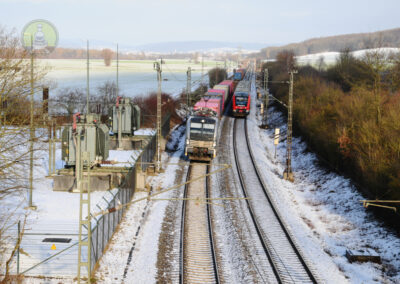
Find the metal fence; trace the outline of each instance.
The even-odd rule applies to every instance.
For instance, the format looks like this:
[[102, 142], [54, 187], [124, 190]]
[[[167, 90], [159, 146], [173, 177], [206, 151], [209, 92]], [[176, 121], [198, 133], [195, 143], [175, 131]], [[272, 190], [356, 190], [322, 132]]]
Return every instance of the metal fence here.
[[[22, 236], [21, 247], [29, 249], [23, 251], [20, 255], [25, 257], [15, 257], [12, 274], [16, 274], [20, 273], [25, 275], [38, 276], [75, 276], [77, 271], [78, 249], [77, 235], [75, 230], [79, 229], [71, 224], [66, 228], [61, 227], [64, 224], [58, 224], [60, 232], [53, 232], [53, 231], [41, 233], [27, 232]], [[156, 134], [148, 137], [139, 156], [134, 157], [134, 165], [129, 171], [124, 180], [123, 184], [118, 188], [108, 191], [102, 197], [102, 201], [97, 204], [92, 210], [97, 211], [113, 208], [119, 204], [127, 203], [132, 200], [136, 186], [136, 171], [145, 170], [153, 160], [156, 152]], [[126, 209], [124, 206], [124, 209], [96, 217], [92, 217], [91, 230], [91, 269], [93, 270], [96, 264], [103, 254], [107, 245], [121, 220]], [[50, 245], [42, 244], [42, 239], [47, 236], [69, 237], [73, 242], [57, 245], [59, 251], [50, 251]], [[166, 115], [162, 124], [162, 135], [167, 136], [170, 130], [170, 115]], [[83, 261], [87, 252], [82, 251]], [[46, 253], [42, 253], [44, 245], [46, 248]], [[35, 242], [32, 242], [32, 238], [35, 238]], [[86, 236], [88, 232], [84, 232]]]
[[[104, 209], [113, 208], [119, 204], [124, 204], [129, 202], [132, 198], [134, 194], [136, 186], [136, 171], [141, 170], [146, 170], [149, 165], [153, 160], [156, 150], [156, 135], [152, 135], [150, 139], [148, 139], [146, 145], [141, 153], [137, 158], [134, 167], [131, 168], [125, 179], [125, 180], [116, 193], [113, 197], [109, 200], [103, 197], [107, 204], [106, 208], [101, 208], [101, 205], [97, 205], [98, 209], [102, 210]], [[95, 223], [94, 227], [92, 221], [91, 244], [91, 268], [92, 270], [102, 255], [117, 226], [120, 222], [125, 211], [126, 207], [121, 210], [104, 215], [92, 219]], [[162, 135], [165, 137], [170, 132], [170, 114], [167, 114], [162, 123]]]
[[[103, 197], [105, 206], [100, 204], [96, 205], [98, 210], [102, 210], [110, 208], [113, 208], [119, 204], [124, 204], [129, 202], [132, 198], [134, 194], [136, 186], [136, 170], [145, 170], [153, 159], [156, 149], [156, 137], [154, 134], [150, 139], [140, 155], [136, 160], [135, 166], [131, 168], [125, 179], [124, 183], [119, 187], [118, 191], [114, 194], [110, 192], [110, 198]], [[117, 226], [120, 222], [127, 207], [122, 208], [124, 209], [118, 211], [92, 218], [91, 247], [91, 269], [93, 270], [95, 265], [103, 254], [107, 245], [111, 238]]]

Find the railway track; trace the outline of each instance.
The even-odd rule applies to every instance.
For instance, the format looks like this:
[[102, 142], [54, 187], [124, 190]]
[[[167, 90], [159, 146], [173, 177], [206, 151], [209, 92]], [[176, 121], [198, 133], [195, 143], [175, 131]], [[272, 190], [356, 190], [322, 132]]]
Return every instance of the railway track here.
[[[203, 199], [209, 196], [209, 177], [192, 182], [186, 185], [184, 191], [184, 199], [182, 209], [182, 216], [180, 246], [180, 283], [219, 283], [219, 278], [214, 245], [210, 209], [209, 204], [195, 199]], [[191, 164], [188, 169], [187, 180], [206, 174], [209, 170], [209, 166], [205, 164]]]
[[247, 126], [246, 119], [235, 119], [233, 140], [236, 165], [241, 186], [245, 196], [250, 198], [247, 203], [253, 223], [263, 247], [272, 267], [277, 283], [318, 283], [317, 279], [294, 242], [291, 235], [288, 231], [277, 210], [274, 203], [269, 196], [268, 191], [261, 178], [250, 147], [247, 132]]

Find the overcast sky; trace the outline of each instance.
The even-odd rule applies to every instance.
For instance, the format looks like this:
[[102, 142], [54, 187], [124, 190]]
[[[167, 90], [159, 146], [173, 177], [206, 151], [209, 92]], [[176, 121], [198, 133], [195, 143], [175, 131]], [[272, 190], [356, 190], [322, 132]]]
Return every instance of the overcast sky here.
[[33, 19], [44, 19], [50, 21], [57, 27], [61, 41], [73, 39], [82, 40], [101, 40], [129, 45], [137, 45], [157, 42], [206, 40], [230, 42], [247, 42], [273, 44], [282, 44], [301, 41], [309, 38], [349, 33], [369, 32], [400, 27], [400, 0], [383, 0], [379, 1], [365, 0], [278, 0], [272, 1], [262, 0], [96, 0], [0, 0], [0, 24], [9, 28], [16, 28], [19, 33], [24, 25]]

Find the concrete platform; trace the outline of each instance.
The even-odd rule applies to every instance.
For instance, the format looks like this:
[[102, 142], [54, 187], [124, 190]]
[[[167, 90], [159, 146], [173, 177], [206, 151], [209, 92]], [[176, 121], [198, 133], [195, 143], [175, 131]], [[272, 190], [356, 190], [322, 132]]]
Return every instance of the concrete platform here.
[[[131, 168], [121, 167], [102, 167], [100, 168], [96, 168], [90, 171], [90, 185], [91, 191], [104, 191], [109, 190], [115, 187], [124, 186], [132, 186], [128, 180], [132, 178], [129, 176], [135, 174], [130, 174]], [[76, 182], [75, 173], [73, 167], [68, 169], [64, 169], [58, 170], [57, 175], [50, 176], [53, 180], [53, 191], [68, 191], [70, 192], [76, 190]], [[83, 175], [87, 177], [87, 171], [84, 171]], [[84, 188], [86, 190], [88, 189]]]
[[351, 250], [346, 250], [346, 256], [350, 263], [355, 262], [370, 262], [381, 263], [381, 258], [374, 250], [366, 248], [365, 249]]
[[[125, 150], [138, 150], [143, 148], [146, 146], [147, 142], [151, 137], [152, 136], [140, 135], [137, 135], [133, 136], [127, 136], [122, 138], [122, 149]], [[110, 150], [116, 150], [118, 147], [118, 141], [117, 136], [110, 136]]]

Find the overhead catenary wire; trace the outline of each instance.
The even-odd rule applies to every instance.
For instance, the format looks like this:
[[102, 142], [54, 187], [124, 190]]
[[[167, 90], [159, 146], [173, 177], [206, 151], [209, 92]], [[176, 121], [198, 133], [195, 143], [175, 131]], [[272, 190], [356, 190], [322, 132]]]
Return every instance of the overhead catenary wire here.
[[93, 214], [93, 218], [100, 215], [104, 215], [123, 209], [123, 208], [135, 203], [145, 200], [151, 200], [153, 197], [172, 190], [177, 189], [182, 186], [190, 183], [207, 177], [218, 172], [225, 170], [231, 167], [231, 165], [229, 164], [221, 164], [222, 168], [217, 169], [202, 176], [197, 177], [187, 181], [171, 187], [160, 191], [146, 197], [143, 197], [129, 202], [124, 204], [121, 204], [112, 208], [105, 209]]

